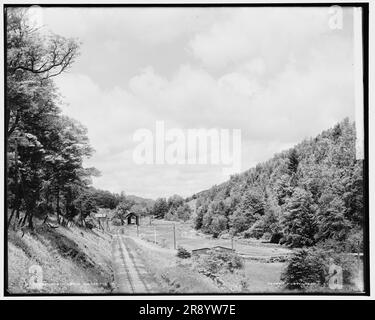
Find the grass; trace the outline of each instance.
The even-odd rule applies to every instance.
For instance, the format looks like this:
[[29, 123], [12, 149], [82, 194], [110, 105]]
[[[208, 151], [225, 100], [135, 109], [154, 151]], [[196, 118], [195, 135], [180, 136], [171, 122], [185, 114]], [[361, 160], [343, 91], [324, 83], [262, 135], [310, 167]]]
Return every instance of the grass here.
[[[173, 224], [175, 225], [176, 237], [176, 246], [181, 246], [191, 251], [192, 250], [205, 247], [222, 246], [231, 248], [232, 244], [231, 239], [215, 239], [208, 235], [205, 235], [193, 229], [190, 222], [183, 223], [181, 222], [173, 222], [161, 220], [154, 220], [151, 225], [145, 220], [138, 229], [139, 236], [143, 239], [152, 243], [156, 242], [160, 246], [165, 248], [174, 249], [174, 237]], [[259, 240], [249, 239], [241, 239], [235, 238], [233, 244], [236, 251], [244, 256], [262, 258], [267, 258], [279, 256], [289, 255], [292, 251], [288, 248], [275, 244], [263, 243]], [[135, 225], [126, 227], [127, 233], [133, 236], [137, 236], [137, 229]]]
[[[141, 247], [153, 273], [157, 274], [160, 281], [167, 283], [170, 292], [193, 293], [212, 293], [216, 292], [229, 293], [279, 292], [282, 288], [280, 281], [280, 276], [286, 263], [267, 263], [248, 259], [244, 259], [244, 268], [233, 273], [225, 272], [218, 274], [220, 284], [198, 272], [193, 259], [178, 259], [174, 250], [173, 229], [173, 222], [158, 220], [154, 220], [150, 226], [146, 220], [138, 229], [138, 237], [136, 226], [126, 226], [123, 232], [133, 237], [139, 247]], [[190, 251], [197, 248], [219, 246], [231, 247], [231, 239], [213, 239], [194, 230], [189, 223], [175, 222], [176, 244]], [[288, 254], [292, 251], [281, 246], [262, 243], [258, 241], [241, 240], [237, 239], [235, 243], [235, 250], [245, 256], [265, 258]], [[156, 245], [155, 242], [155, 232], [156, 234]]]
[[212, 280], [199, 273], [191, 267], [191, 262], [183, 261], [175, 256], [176, 254], [174, 250], [160, 248], [140, 239], [134, 238], [129, 243], [133, 250], [137, 250], [143, 258], [143, 261], [146, 267], [155, 277], [160, 284], [160, 289], [158, 293], [217, 293], [222, 291]]
[[267, 292], [278, 292], [282, 291], [283, 284], [280, 281], [280, 276], [286, 265], [285, 263], [265, 263], [249, 261], [245, 262], [244, 271], [245, 277], [247, 284], [245, 292], [260, 292], [258, 293]]
[[[34, 233], [27, 232], [22, 236], [22, 231], [8, 231], [8, 293], [109, 293], [112, 289], [111, 251], [110, 247], [111, 236], [104, 233], [96, 233], [89, 230], [84, 230], [73, 226], [69, 228], [59, 227], [55, 229], [47, 226], [38, 224]], [[32, 278], [31, 271], [36, 266], [41, 267], [43, 284], [42, 288], [34, 289], [30, 282]]]

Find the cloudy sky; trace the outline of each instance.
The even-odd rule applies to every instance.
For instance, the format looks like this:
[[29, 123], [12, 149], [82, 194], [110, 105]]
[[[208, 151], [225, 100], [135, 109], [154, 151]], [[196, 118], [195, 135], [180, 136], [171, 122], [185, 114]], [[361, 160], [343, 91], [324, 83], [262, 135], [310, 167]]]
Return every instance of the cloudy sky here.
[[64, 113], [77, 119], [88, 128], [89, 138], [97, 153], [85, 164], [100, 169], [102, 176], [94, 179], [94, 186], [102, 189], [153, 198], [177, 193], [186, 196], [227, 180], [220, 165], [138, 165], [133, 162], [132, 154], [137, 143], [132, 140], [136, 129], [145, 128], [155, 131], [156, 120], [164, 120], [166, 128], [211, 128], [242, 129], [242, 171], [247, 169], [279, 152], [330, 127], [347, 116], [354, 119], [354, 107], [352, 11], [344, 9], [342, 28], [332, 29], [329, 24], [332, 13], [328, 8], [269, 8], [57, 8], [43, 9], [43, 23], [47, 29], [63, 36], [79, 38], [82, 43], [80, 56], [69, 71], [55, 80], [65, 100]]

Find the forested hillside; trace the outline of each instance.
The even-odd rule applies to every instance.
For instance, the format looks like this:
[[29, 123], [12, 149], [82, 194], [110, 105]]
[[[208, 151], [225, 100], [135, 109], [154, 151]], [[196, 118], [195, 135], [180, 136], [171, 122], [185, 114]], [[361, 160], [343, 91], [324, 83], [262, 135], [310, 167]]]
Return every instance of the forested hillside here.
[[229, 181], [192, 196], [196, 201], [196, 211], [195, 228], [216, 237], [226, 232], [246, 237], [266, 238], [276, 243], [282, 243], [295, 247], [311, 246], [322, 243], [334, 245], [350, 251], [362, 246], [363, 200], [363, 182], [362, 161], [357, 161], [355, 151], [355, 125], [346, 119], [330, 129], [325, 131], [316, 137], [302, 142], [291, 149], [276, 155], [271, 159], [241, 174], [232, 176]]

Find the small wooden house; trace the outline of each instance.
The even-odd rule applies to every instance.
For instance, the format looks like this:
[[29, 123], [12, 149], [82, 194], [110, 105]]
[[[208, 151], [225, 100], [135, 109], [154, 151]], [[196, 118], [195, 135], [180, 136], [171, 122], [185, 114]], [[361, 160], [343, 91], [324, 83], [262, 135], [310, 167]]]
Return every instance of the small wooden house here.
[[130, 212], [126, 214], [125, 219], [127, 224], [129, 225], [134, 224], [139, 226], [140, 224], [140, 215], [136, 213], [132, 212]]

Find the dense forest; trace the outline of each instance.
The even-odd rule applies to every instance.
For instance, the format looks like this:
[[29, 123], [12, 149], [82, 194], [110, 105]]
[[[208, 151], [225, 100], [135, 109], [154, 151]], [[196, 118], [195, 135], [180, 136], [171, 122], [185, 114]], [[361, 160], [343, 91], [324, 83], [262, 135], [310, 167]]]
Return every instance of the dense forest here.
[[194, 195], [188, 200], [196, 199], [196, 209], [195, 228], [216, 237], [226, 232], [245, 237], [266, 238], [275, 243], [282, 243], [295, 247], [313, 246], [319, 243], [330, 243], [335, 246], [345, 246], [347, 250], [355, 250], [362, 246], [363, 200], [363, 172], [361, 160], [356, 160], [355, 145], [355, 124], [345, 119], [332, 128], [323, 132], [316, 137], [302, 142], [291, 149], [276, 155], [271, 159], [241, 174], [232, 176], [229, 181]]
[[7, 8], [7, 39], [6, 74], [7, 78], [5, 120], [6, 129], [7, 175], [7, 187], [8, 227], [18, 228], [27, 227], [33, 230], [35, 217], [46, 221], [49, 215], [54, 215], [58, 224], [66, 224], [70, 221], [82, 226], [86, 226], [86, 219], [100, 208], [115, 209], [122, 201], [135, 210], [145, 208], [150, 205], [150, 200], [96, 189], [91, 186], [91, 177], [101, 174], [94, 168], [84, 168], [83, 163], [84, 159], [91, 156], [94, 151], [89, 143], [86, 129], [77, 121], [62, 114], [60, 106], [62, 101], [53, 79], [69, 68], [79, 54], [79, 42], [75, 39], [67, 39], [57, 35], [46, 33], [32, 26], [28, 18], [26, 9]]
[[[91, 176], [99, 173], [93, 168], [83, 168], [82, 163], [84, 158], [90, 156], [93, 151], [88, 142], [86, 129], [78, 122], [61, 114], [59, 105], [60, 97], [55, 86], [53, 79], [69, 68], [79, 53], [79, 42], [73, 39], [68, 39], [52, 34], [44, 34], [30, 24], [26, 9], [7, 9], [7, 24], [7, 40], [6, 73], [7, 79], [5, 120], [8, 182], [7, 189], [8, 208], [12, 209], [8, 222], [9, 227], [13, 223], [22, 226], [26, 224], [32, 229], [34, 216], [43, 217], [50, 211], [56, 212], [58, 222], [62, 220], [62, 210], [65, 217], [71, 219], [76, 216], [82, 221], [92, 208], [88, 188]], [[26, 213], [21, 218], [20, 212]]]

